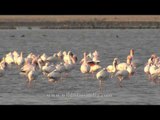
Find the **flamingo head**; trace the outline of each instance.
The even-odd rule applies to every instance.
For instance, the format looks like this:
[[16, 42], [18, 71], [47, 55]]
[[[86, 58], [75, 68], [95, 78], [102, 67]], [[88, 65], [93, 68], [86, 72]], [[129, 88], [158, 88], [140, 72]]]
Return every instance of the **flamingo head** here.
[[85, 52], [82, 54], [85, 56], [87, 56], [87, 53]]
[[79, 60], [78, 59], [76, 55], [73, 55], [73, 59], [75, 63]]
[[118, 58], [114, 58], [113, 64], [115, 65], [113, 66], [117, 66], [118, 64]]
[[132, 56], [128, 55], [127, 58], [127, 64], [131, 64], [132, 58]]
[[132, 49], [134, 48], [130, 49], [130, 55], [133, 56], [134, 54], [134, 49]]
[[64, 56], [68, 54], [67, 53], [66, 51], [62, 51], [64, 52], [62, 53]]
[[93, 56], [97, 56], [98, 58], [99, 54], [96, 50], [95, 50], [93, 54]]
[[73, 57], [74, 54], [70, 51], [68, 53], [69, 56]]
[[157, 58], [157, 56], [154, 52], [151, 56], [151, 59], [153, 59]]

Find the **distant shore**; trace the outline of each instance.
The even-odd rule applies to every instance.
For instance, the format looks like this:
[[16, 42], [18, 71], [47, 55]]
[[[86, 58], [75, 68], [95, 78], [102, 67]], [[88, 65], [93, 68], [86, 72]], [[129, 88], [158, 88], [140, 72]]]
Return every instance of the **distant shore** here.
[[157, 29], [160, 28], [160, 16], [156, 15], [157, 16], [152, 15], [144, 16], [145, 15], [141, 16], [121, 15], [115, 16], [117, 15], [109, 15], [97, 16], [99, 15], [93, 16], [87, 16], [83, 15], [79, 16], [74, 15], [76, 16], [71, 15], [67, 16], [60, 16], [62, 15], [57, 16], [51, 15], [53, 16], [46, 15], [48, 16], [43, 15], [37, 16], [30, 15], [26, 16], [22, 15], [18, 16], [8, 15], [6, 16], [2, 15], [4, 16], [0, 16], [0, 29], [15, 29], [18, 27], [25, 27], [29, 29], [32, 29], [33, 27], [37, 27], [40, 29], [110, 29], [114, 28], [116, 29], [120, 28], [123, 29], [127, 28], [134, 29], [141, 29], [145, 28], [148, 29], [153, 28]]

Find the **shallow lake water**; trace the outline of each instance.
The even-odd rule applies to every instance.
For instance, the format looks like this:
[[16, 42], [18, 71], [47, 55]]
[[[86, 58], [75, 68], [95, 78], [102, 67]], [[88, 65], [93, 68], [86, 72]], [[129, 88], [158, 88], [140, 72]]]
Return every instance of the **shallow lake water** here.
[[[99, 90], [99, 83], [96, 79], [91, 76], [87, 76], [81, 73], [79, 69], [80, 65], [78, 64], [75, 69], [71, 72], [69, 76], [61, 81], [54, 84], [49, 84], [46, 78], [42, 75], [39, 76], [37, 80], [34, 81], [33, 87], [28, 88], [26, 84], [26, 77], [19, 75], [19, 69], [16, 65], [6, 71], [5, 75], [0, 78], [0, 104], [21, 104], [25, 105], [32, 104], [30, 105], [41, 104], [49, 104], [53, 105], [55, 104], [62, 105], [66, 104], [77, 105], [89, 105], [93, 104], [110, 105], [123, 104], [127, 105], [132, 104], [136, 105], [139, 104], [145, 105], [160, 104], [160, 85], [155, 84], [149, 81], [143, 71], [144, 66], [142, 66], [136, 70], [136, 74], [129, 80], [124, 80], [122, 88], [118, 86], [117, 79], [106, 80], [103, 87], [102, 91]], [[46, 53], [47, 55], [51, 55], [56, 52], [60, 50], [70, 50], [74, 52], [77, 56], [79, 61], [83, 56], [83, 51], [92, 52], [96, 49], [99, 53], [102, 67], [112, 64], [113, 58], [118, 57], [121, 61], [125, 61], [130, 49], [133, 48], [135, 49], [135, 57], [143, 61], [144, 65], [151, 54], [155, 52], [159, 57], [160, 53], [160, 29], [49, 29], [51, 30], [33, 29], [29, 30], [25, 29], [20, 29], [16, 30], [0, 30], [0, 57], [2, 57], [7, 53], [14, 50], [23, 51], [25, 56], [31, 52], [38, 54]]]

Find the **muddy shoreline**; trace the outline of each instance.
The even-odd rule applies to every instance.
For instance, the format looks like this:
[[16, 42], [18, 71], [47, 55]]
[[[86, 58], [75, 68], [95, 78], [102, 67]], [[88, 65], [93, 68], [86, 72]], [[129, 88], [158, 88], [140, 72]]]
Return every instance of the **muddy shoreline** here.
[[160, 17], [158, 14], [157, 16], [151, 15], [146, 16], [144, 15], [139, 16], [137, 15], [131, 16], [133, 15], [98, 15], [86, 15], [88, 16], [82, 15], [62, 15], [58, 16], [52, 15], [38, 15], [40, 16], [32, 15], [25, 16], [23, 15], [17, 16], [11, 15], [8, 15], [4, 16], [0, 16], [0, 29], [15, 29], [18, 27], [25, 27], [29, 29], [31, 29], [34, 27], [36, 27], [40, 29], [115, 29], [124, 29], [128, 28], [133, 29], [146, 29], [150, 29], [156, 28], [154, 29], [160, 28]]
[[40, 29], [114, 29], [112, 28], [120, 29], [118, 28], [123, 29], [127, 28], [134, 29], [146, 29], [144, 28], [150, 29], [151, 27], [151, 29], [155, 28], [156, 29], [160, 28], [160, 22], [122, 22], [109, 21], [105, 22], [104, 21], [92, 22], [79, 22], [73, 21], [75, 22], [68, 21], [66, 22], [0, 22], [0, 29], [16, 29], [18, 27], [25, 27], [29, 29], [32, 29], [34, 27], [38, 27]]

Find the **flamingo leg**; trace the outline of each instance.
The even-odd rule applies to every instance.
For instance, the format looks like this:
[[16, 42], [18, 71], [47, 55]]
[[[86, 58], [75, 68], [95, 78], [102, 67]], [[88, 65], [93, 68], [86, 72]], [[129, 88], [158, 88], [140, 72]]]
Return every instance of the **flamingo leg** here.
[[100, 79], [102, 80], [99, 80], [99, 87], [100, 95], [102, 95], [104, 90], [104, 80]]
[[27, 87], [30, 88], [32, 87], [32, 85], [31, 81], [28, 81]]
[[94, 72], [92, 72], [92, 77], [95, 78]]
[[151, 78], [150, 74], [146, 75], [148, 76], [148, 80], [151, 80]]
[[123, 88], [122, 87], [122, 83], [123, 77], [119, 77], [118, 80], [119, 78], [119, 87]]
[[113, 78], [114, 77], [114, 73], [111, 73], [110, 78]]
[[122, 83], [123, 82], [119, 81], [119, 87], [123, 88], [122, 87]]
[[69, 77], [69, 73], [65, 72], [64, 77]]
[[34, 79], [33, 82], [30, 84], [32, 84], [32, 88], [36, 87], [35, 86], [36, 81]]
[[157, 78], [153, 79], [153, 81], [156, 85], [158, 83], [157, 79], [155, 79]]
[[160, 85], [160, 76], [158, 76], [157, 79], [157, 84]]
[[154, 80], [152, 76], [150, 74], [150, 80], [153, 81]]
[[52, 79], [48, 79], [48, 83], [51, 84], [54, 82]]
[[89, 78], [89, 74], [86, 74], [85, 79], [88, 80]]
[[101, 84], [103, 84], [101, 79], [100, 81], [99, 79], [99, 86], [100, 94], [102, 94], [103, 85]]
[[130, 73], [128, 77], [129, 79], [130, 80], [132, 75]]
[[121, 89], [123, 86], [121, 81], [120, 84]]

